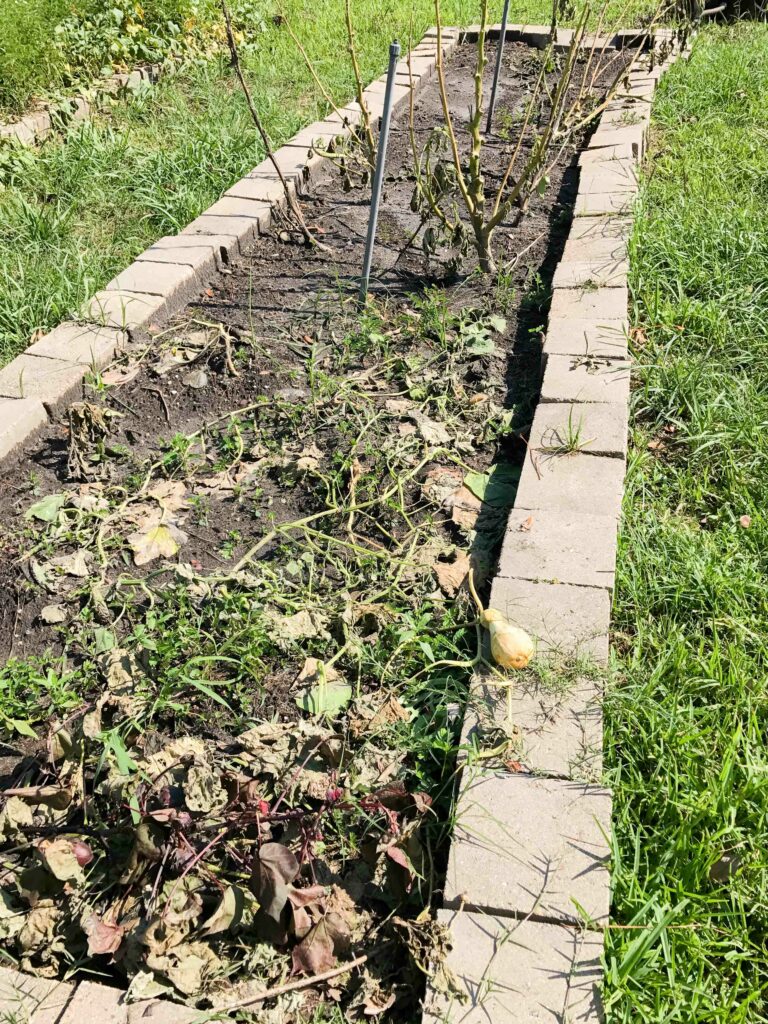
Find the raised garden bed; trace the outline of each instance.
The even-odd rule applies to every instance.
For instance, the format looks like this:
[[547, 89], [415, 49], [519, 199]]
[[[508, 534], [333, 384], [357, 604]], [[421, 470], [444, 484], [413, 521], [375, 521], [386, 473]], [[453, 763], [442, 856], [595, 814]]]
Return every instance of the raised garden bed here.
[[[21, 968], [48, 977], [85, 976], [128, 987], [132, 999], [166, 996], [209, 1010], [232, 1006], [276, 989], [264, 1005], [291, 1021], [338, 1011], [348, 1019], [415, 1020], [427, 974], [437, 989], [454, 984], [444, 965], [448, 933], [434, 920], [446, 870], [461, 719], [479, 640], [474, 607], [462, 586], [471, 563], [482, 595], [486, 595], [523, 458], [537, 394], [549, 284], [565, 240], [575, 195], [576, 149], [565, 150], [521, 225], [503, 224], [497, 235], [498, 275], [484, 279], [440, 250], [430, 257], [407, 243], [417, 229], [406, 113], [394, 125], [373, 295], [362, 313], [354, 302], [368, 202], [327, 168], [303, 209], [327, 251], [307, 250], [280, 224], [173, 321], [135, 334], [125, 358], [92, 380], [86, 400], [44, 431], [36, 447], [3, 466], [2, 644], [8, 663], [1, 675], [4, 723], [2, 832], [6, 843], [0, 924], [6, 947]], [[486, 177], [500, 177], [527, 94], [541, 70], [542, 53], [522, 44], [508, 44]], [[471, 104], [472, 48], [464, 45], [452, 57], [446, 77], [457, 111]], [[441, 117], [434, 81], [415, 100], [415, 135], [422, 142]], [[323, 984], [293, 990], [294, 981], [352, 965]]]

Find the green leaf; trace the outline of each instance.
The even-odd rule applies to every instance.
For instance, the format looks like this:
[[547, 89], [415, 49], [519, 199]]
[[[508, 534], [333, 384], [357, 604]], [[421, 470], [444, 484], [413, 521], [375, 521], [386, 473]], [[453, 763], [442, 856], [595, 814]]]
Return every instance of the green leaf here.
[[475, 355], [490, 355], [494, 353], [496, 349], [495, 342], [487, 335], [479, 335], [467, 345], [466, 350], [468, 354]]
[[114, 649], [116, 645], [116, 639], [112, 631], [102, 627], [97, 627], [94, 631], [96, 653], [102, 653]]
[[128, 775], [138, 770], [138, 767], [135, 761], [130, 755], [121, 736], [117, 732], [113, 731], [105, 735], [105, 746], [113, 752], [118, 772], [122, 775]]
[[351, 685], [339, 680], [319, 684], [300, 694], [296, 697], [296, 702], [299, 708], [312, 715], [333, 714], [347, 705], [352, 700], [353, 690]]
[[498, 333], [502, 333], [506, 330], [507, 322], [505, 318], [495, 314], [490, 316], [486, 319], [488, 324], [491, 329]]
[[224, 698], [220, 695], [211, 687], [198, 678], [187, 676], [182, 677], [184, 682], [192, 685], [216, 702], [222, 705], [229, 710], [231, 710], [230, 706]]
[[511, 507], [520, 475], [520, 468], [507, 463], [496, 463], [486, 475], [472, 471], [466, 474], [463, 483], [479, 500], [494, 508]]
[[24, 518], [28, 520], [33, 518], [45, 522], [53, 522], [57, 519], [58, 513], [61, 508], [66, 502], [67, 498], [66, 494], [51, 494], [30, 506], [24, 514]]
[[37, 735], [28, 722], [26, 721], [14, 719], [7, 719], [7, 723], [18, 733], [21, 735], [36, 739]]

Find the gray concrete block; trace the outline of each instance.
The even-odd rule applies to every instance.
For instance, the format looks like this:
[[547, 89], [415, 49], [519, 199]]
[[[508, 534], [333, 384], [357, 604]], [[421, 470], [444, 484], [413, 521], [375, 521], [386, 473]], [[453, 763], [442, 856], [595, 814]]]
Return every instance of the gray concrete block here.
[[188, 224], [181, 233], [188, 236], [221, 235], [233, 236], [236, 240], [241, 251], [259, 235], [259, 223], [258, 219], [242, 216], [218, 216], [205, 213]]
[[620, 216], [615, 218], [611, 217], [580, 218], [572, 223], [572, 230], [566, 243], [561, 260], [562, 264], [576, 263], [581, 264], [615, 265], [628, 270], [628, 238], [613, 238], [609, 236], [579, 236], [573, 229], [595, 222], [603, 223], [607, 220], [623, 220]]
[[260, 201], [230, 194], [226, 194], [204, 212], [205, 217], [232, 217], [252, 219], [256, 221], [259, 232], [264, 233], [269, 229], [271, 221], [271, 204], [267, 201]]
[[629, 399], [630, 379], [630, 364], [625, 360], [618, 360], [592, 356], [546, 355], [546, 365], [539, 402], [569, 402], [590, 403], [597, 402], [614, 403], [626, 407]]
[[638, 190], [638, 181], [635, 161], [625, 160], [608, 161], [597, 165], [585, 165], [580, 168], [579, 193], [629, 192], [635, 194]]
[[557, 319], [595, 319], [599, 321], [622, 319], [626, 318], [628, 305], [628, 292], [626, 287], [605, 287], [592, 289], [558, 289], [554, 291], [550, 308], [549, 319], [550, 323]]
[[451, 929], [452, 949], [447, 961], [467, 998], [463, 1000], [428, 988], [423, 1024], [601, 1024], [603, 1019], [599, 991], [602, 978], [601, 958], [603, 941], [601, 935], [556, 925], [443, 910], [438, 913], [438, 921]]
[[608, 659], [608, 634], [610, 619], [610, 597], [607, 589], [560, 584], [552, 584], [497, 576], [492, 585], [490, 605], [498, 610], [512, 623], [526, 630], [537, 643], [537, 655], [549, 653], [571, 660], [583, 658], [604, 666]]
[[558, 265], [552, 281], [552, 288], [575, 288], [579, 289], [590, 288], [619, 287], [626, 288], [629, 266], [627, 257], [616, 258], [608, 257], [576, 261], [564, 257]]
[[164, 296], [104, 289], [98, 292], [83, 304], [80, 314], [80, 319], [97, 325], [128, 331], [138, 328], [162, 316], [168, 309], [169, 305]]
[[628, 351], [627, 339], [628, 325], [626, 318], [606, 320], [594, 318], [573, 317], [551, 320], [548, 326], [543, 349], [545, 355], [578, 355], [582, 356], [626, 358]]
[[201, 1021], [201, 1012], [167, 1000], [145, 1000], [127, 1004], [122, 990], [104, 985], [83, 981], [78, 986], [71, 1001], [57, 1024], [89, 1024], [97, 1021], [101, 1024], [190, 1024]]
[[646, 124], [600, 124], [589, 140], [588, 150], [606, 147], [614, 148], [625, 145], [630, 147], [632, 157], [639, 160], [644, 153]]
[[590, 164], [600, 164], [617, 160], [633, 159], [638, 160], [640, 155], [632, 143], [622, 140], [611, 143], [599, 140], [597, 145], [593, 147], [590, 139], [589, 147], [580, 154], [579, 165], [584, 166]]
[[614, 517], [580, 513], [564, 514], [558, 511], [516, 508], [511, 511], [505, 533], [499, 562], [498, 575], [502, 577], [612, 589], [614, 583], [617, 523]]
[[82, 381], [88, 369], [85, 365], [59, 359], [34, 356], [22, 353], [0, 371], [0, 398], [26, 398], [40, 401], [50, 410], [56, 409], [61, 405], [82, 395]]
[[[191, 265], [197, 269], [197, 260], [200, 253], [210, 254], [214, 261], [214, 265], [219, 269], [228, 265], [231, 259], [239, 254], [239, 245], [237, 237], [233, 235], [188, 235], [180, 234], [173, 236], [165, 236], [158, 239], [137, 258], [141, 260], [146, 259], [153, 262], [177, 262], [182, 265]], [[168, 260], [161, 254], [169, 253]], [[178, 259], [172, 258], [178, 255]]]
[[485, 772], [467, 766], [463, 772], [445, 886], [445, 907], [512, 916], [532, 916], [554, 922], [577, 923], [606, 923], [610, 906], [609, 845], [611, 794], [604, 787], [567, 780]]
[[200, 286], [199, 279], [191, 266], [172, 264], [164, 262], [136, 261], [116, 276], [105, 288], [109, 291], [125, 291], [165, 297], [168, 300], [176, 300], [180, 303], [196, 293]]
[[529, 441], [530, 447], [536, 452], [571, 447], [577, 444], [584, 453], [618, 458], [627, 458], [628, 406], [622, 403], [540, 403], [535, 414]]
[[[516, 673], [509, 694], [487, 676], [473, 683], [463, 725], [461, 740], [465, 764], [481, 763], [487, 770], [503, 770], [512, 759], [518, 761], [526, 771], [538, 776], [559, 777], [585, 782], [599, 782], [602, 774], [602, 685], [597, 677], [582, 676], [568, 683], [573, 668], [550, 666], [552, 683], [545, 684], [534, 672]], [[504, 763], [493, 752], [503, 748]], [[514, 740], [508, 747], [505, 742], [509, 736]]]
[[531, 509], [550, 509], [565, 513], [584, 512], [618, 517], [620, 515], [625, 467], [622, 459], [582, 453], [558, 454], [530, 450], [525, 462], [516, 494], [516, 507]]
[[[262, 202], [283, 207], [287, 204], [285, 190], [274, 169], [267, 171], [263, 169], [254, 169], [249, 175], [237, 182], [226, 192], [224, 196], [232, 196], [249, 200]], [[292, 196], [296, 196], [296, 183], [292, 181], [287, 183]]]
[[65, 361], [84, 364], [95, 369], [101, 369], [113, 360], [117, 352], [125, 346], [126, 339], [124, 332], [111, 328], [98, 327], [91, 324], [69, 323], [62, 323], [52, 331], [27, 348], [26, 354], [51, 358], [57, 358]]
[[[41, 400], [29, 398], [25, 399], [0, 398], [0, 458], [4, 458], [18, 446], [24, 443], [33, 432], [48, 423], [48, 416]], [[0, 998], [0, 1007], [3, 1002]]]
[[204, 281], [213, 275], [219, 267], [224, 266], [228, 263], [228, 254], [225, 249], [224, 259], [212, 246], [191, 244], [186, 246], [180, 245], [163, 247], [157, 246], [152, 246], [137, 257], [136, 263], [148, 263], [152, 265], [161, 263], [191, 268], [200, 280]]
[[75, 988], [73, 984], [48, 980], [28, 975], [6, 967], [0, 967], [0, 1020], [11, 1024], [59, 1024], [63, 1012], [74, 992]]
[[626, 215], [632, 211], [636, 197], [636, 192], [622, 191], [595, 194], [582, 192], [580, 188], [574, 208], [574, 214], [575, 218], [611, 215]]
[[568, 242], [577, 241], [622, 244], [626, 244], [631, 236], [633, 229], [633, 221], [630, 216], [620, 217], [607, 216], [594, 218], [589, 221], [576, 220], [572, 221], [569, 232]]

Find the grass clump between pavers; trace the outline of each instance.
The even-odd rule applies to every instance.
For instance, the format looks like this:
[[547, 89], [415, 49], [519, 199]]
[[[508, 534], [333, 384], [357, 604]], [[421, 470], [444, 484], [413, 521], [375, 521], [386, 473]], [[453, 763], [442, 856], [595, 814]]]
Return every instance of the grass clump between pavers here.
[[606, 762], [614, 789], [614, 927], [607, 936], [607, 1021], [756, 1024], [767, 1016], [766, 836], [768, 824], [766, 684], [768, 656], [766, 481], [768, 401], [768, 217], [765, 200], [768, 177], [768, 28], [746, 24], [703, 31], [688, 62], [682, 61], [663, 79], [654, 110], [653, 139], [632, 248], [634, 415], [614, 611], [614, 640], [622, 676], [606, 707]]

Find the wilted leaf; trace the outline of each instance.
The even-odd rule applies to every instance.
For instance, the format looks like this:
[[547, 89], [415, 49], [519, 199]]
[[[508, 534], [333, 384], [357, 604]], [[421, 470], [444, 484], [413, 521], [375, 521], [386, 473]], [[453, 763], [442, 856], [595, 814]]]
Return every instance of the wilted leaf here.
[[318, 674], [322, 677], [317, 685], [300, 693], [296, 698], [296, 702], [299, 708], [312, 715], [318, 715], [327, 714], [332, 715], [348, 704], [352, 698], [353, 690], [351, 685], [339, 679], [322, 679], [323, 669], [319, 667]]
[[330, 970], [335, 966], [336, 962], [333, 939], [325, 917], [313, 927], [296, 947], [292, 951], [293, 974], [315, 975]]
[[290, 885], [299, 873], [299, 862], [293, 853], [280, 843], [271, 842], [263, 844], [254, 859], [252, 884], [260, 906], [256, 921], [257, 928], [264, 938], [279, 944], [287, 940], [287, 910]]
[[70, 881], [80, 883], [85, 881], [83, 870], [72, 842], [66, 838], [63, 837], [51, 840], [41, 840], [37, 845], [37, 849], [47, 868], [59, 881]]
[[487, 322], [491, 329], [499, 333], [505, 332], [507, 325], [506, 319], [496, 314], [488, 316]]
[[426, 498], [438, 505], [450, 505], [455, 494], [462, 485], [462, 471], [453, 467], [435, 467], [428, 472], [422, 485], [422, 491]]
[[42, 607], [40, 614], [40, 619], [47, 624], [57, 624], [66, 621], [67, 617], [66, 607], [61, 604], [52, 604]]
[[125, 929], [118, 924], [104, 920], [98, 914], [94, 913], [87, 917], [83, 923], [83, 928], [88, 937], [88, 951], [90, 955], [114, 954], [119, 948], [123, 940]]
[[457, 552], [455, 559], [451, 562], [437, 561], [433, 567], [441, 589], [450, 597], [454, 597], [463, 584], [468, 574], [471, 565], [469, 556], [463, 552]]
[[451, 436], [444, 424], [434, 420], [419, 412], [411, 412], [409, 416], [415, 424], [419, 433], [427, 444], [440, 446], [451, 442]]
[[24, 518], [28, 520], [33, 518], [44, 522], [54, 522], [57, 518], [59, 511], [66, 502], [67, 498], [67, 494], [51, 494], [30, 506], [24, 514]]
[[219, 904], [201, 930], [201, 935], [214, 935], [228, 930], [237, 926], [241, 919], [245, 902], [244, 892], [239, 886], [229, 885], [225, 889]]
[[134, 561], [137, 566], [146, 564], [154, 559], [171, 557], [178, 552], [180, 545], [187, 541], [187, 535], [172, 523], [155, 523], [144, 530], [135, 532], [128, 537], [127, 541], [134, 553]]
[[51, 558], [48, 564], [59, 569], [62, 573], [80, 578], [87, 578], [90, 572], [89, 563], [91, 557], [90, 553], [85, 549], [79, 549], [73, 552]]

